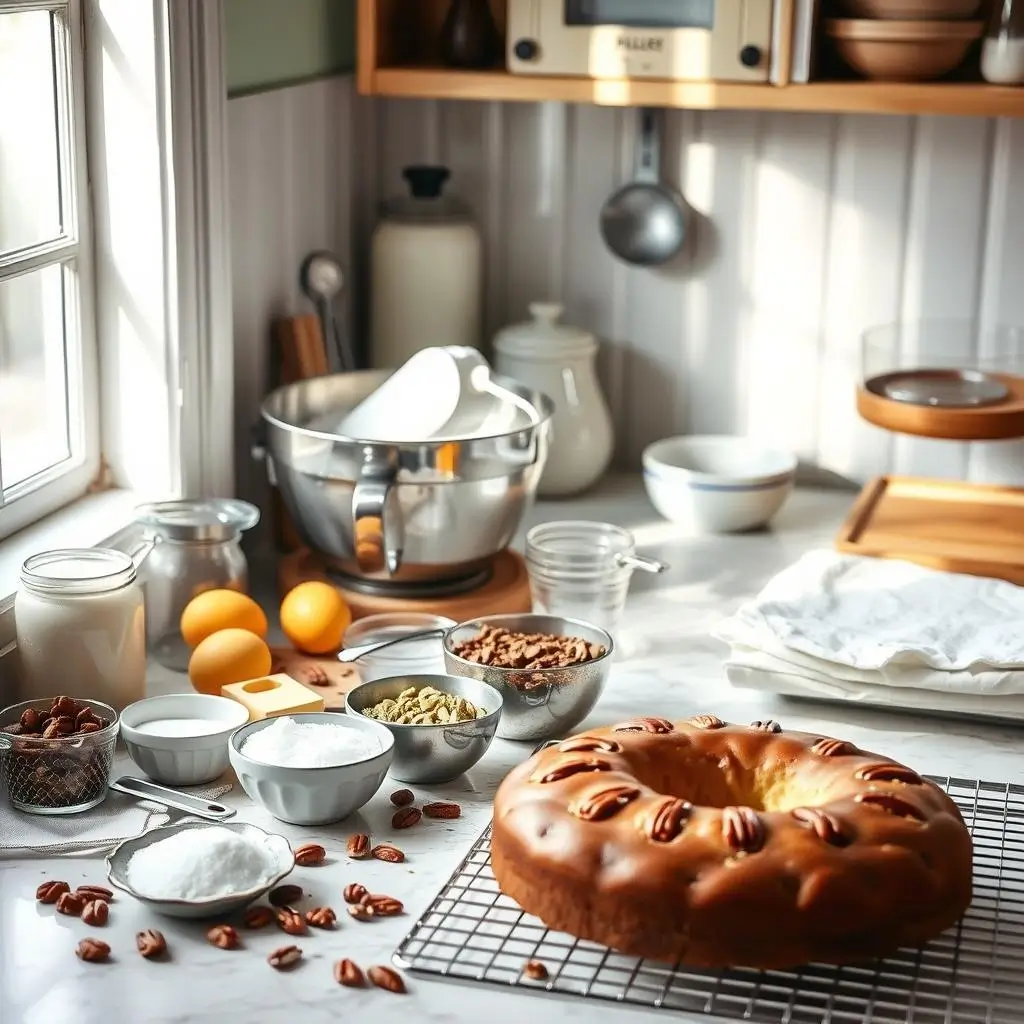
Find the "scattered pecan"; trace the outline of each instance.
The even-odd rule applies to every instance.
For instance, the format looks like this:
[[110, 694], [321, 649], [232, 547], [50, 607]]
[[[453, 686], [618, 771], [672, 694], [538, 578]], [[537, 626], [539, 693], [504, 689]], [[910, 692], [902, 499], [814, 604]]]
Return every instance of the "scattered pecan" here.
[[390, 795], [390, 799], [393, 804], [398, 807], [403, 807], [413, 803], [416, 800], [413, 791], [407, 788], [403, 788], [395, 791]]
[[545, 784], [557, 782], [581, 773], [611, 770], [611, 763], [596, 757], [589, 758], [577, 756], [564, 758], [561, 762], [546, 771], [540, 771], [531, 776], [531, 781], [539, 782]]
[[365, 859], [370, 853], [370, 839], [368, 835], [361, 833], [351, 835], [347, 841], [346, 850], [347, 856], [353, 859]]
[[313, 686], [320, 687], [325, 687], [330, 685], [330, 679], [324, 667], [316, 663], [311, 663], [297, 670], [300, 682]]
[[252, 929], [262, 929], [275, 921], [275, 911], [269, 907], [261, 905], [252, 906], [246, 910], [243, 920], [245, 927]]
[[305, 916], [308, 924], [314, 927], [325, 929], [333, 928], [337, 920], [336, 915], [332, 908], [328, 907], [318, 907], [308, 911]]
[[74, 893], [88, 900], [101, 900], [108, 903], [113, 902], [113, 892], [109, 889], [102, 886], [90, 884], [77, 886]]
[[279, 928], [286, 933], [292, 935], [299, 935], [307, 933], [307, 926], [301, 914], [289, 907], [283, 907], [277, 911], [276, 918], [276, 922]]
[[78, 732], [81, 734], [88, 734], [100, 731], [103, 726], [95, 722], [87, 722], [79, 727]]
[[39, 711], [33, 708], [28, 708], [21, 715], [20, 722], [21, 727], [27, 732], [41, 732], [41, 726], [43, 719]]
[[423, 813], [421, 810], [413, 806], [405, 806], [396, 810], [392, 817], [392, 827], [397, 830], [409, 828], [417, 824], [421, 820]]
[[275, 907], [283, 907], [290, 906], [300, 901], [303, 897], [303, 891], [300, 886], [292, 884], [285, 884], [272, 889], [268, 895], [268, 901]]
[[855, 772], [855, 778], [865, 781], [874, 782], [892, 782], [910, 785], [919, 785], [923, 784], [921, 777], [916, 773], [907, 767], [893, 763], [878, 763], [861, 768]]
[[926, 816], [921, 810], [902, 798], [889, 793], [875, 792], [859, 793], [854, 797], [855, 801], [864, 805], [877, 808], [892, 815], [923, 822]]
[[295, 966], [302, 957], [302, 950], [297, 946], [291, 945], [276, 949], [267, 957], [267, 961], [270, 966], [278, 970], [289, 969]]
[[323, 863], [326, 858], [327, 851], [322, 845], [314, 843], [305, 843], [294, 850], [295, 864], [302, 866], [317, 866]]
[[549, 668], [563, 668], [595, 660], [607, 654], [607, 649], [603, 645], [589, 643], [581, 638], [554, 634], [528, 634], [511, 631], [502, 627], [484, 626], [476, 636], [453, 645], [452, 653], [465, 660], [494, 667], [533, 670]]
[[670, 842], [682, 832], [693, 811], [693, 805], [687, 801], [676, 798], [667, 798], [657, 805], [653, 809], [646, 817], [644, 824], [644, 831], [654, 842]]
[[611, 818], [631, 802], [641, 796], [638, 788], [626, 785], [610, 785], [582, 795], [569, 805], [569, 812], [584, 821], [603, 821]]
[[165, 938], [159, 930], [147, 929], [136, 934], [136, 947], [141, 956], [147, 959], [153, 959], [166, 953], [167, 945]]
[[107, 960], [112, 948], [105, 942], [91, 937], [82, 939], [77, 945], [76, 954], [80, 959], [86, 962], [102, 962]]
[[333, 972], [335, 980], [340, 984], [347, 987], [362, 987], [366, 984], [363, 972], [355, 962], [350, 959], [346, 958], [337, 962], [334, 966]]
[[56, 900], [56, 910], [60, 913], [69, 916], [80, 916], [85, 905], [86, 901], [81, 897], [73, 893], [65, 892]]
[[44, 739], [53, 739], [68, 735], [62, 731], [56, 719], [52, 719], [44, 729], [42, 734]]
[[350, 905], [347, 912], [353, 919], [361, 921], [368, 921], [373, 919], [374, 914], [372, 908], [361, 903]]
[[756, 720], [750, 723], [750, 728], [768, 733], [775, 734], [782, 732], [782, 728], [781, 724], [774, 720]]
[[82, 921], [86, 924], [92, 926], [102, 926], [106, 924], [109, 916], [109, 906], [105, 901], [97, 899], [85, 903], [81, 912]]
[[847, 742], [830, 738], [820, 738], [810, 748], [813, 753], [823, 757], [830, 757], [851, 755], [857, 752], [857, 748]]
[[378, 860], [390, 863], [400, 863], [405, 860], [405, 856], [402, 850], [395, 846], [390, 844], [379, 844], [371, 850], [372, 857]]
[[459, 818], [461, 815], [461, 807], [458, 803], [452, 802], [437, 801], [425, 804], [423, 808], [423, 813], [429, 818], [433, 819], [450, 820]]
[[818, 808], [797, 808], [790, 811], [793, 817], [811, 829], [822, 841], [835, 846], [848, 846], [851, 840], [846, 826], [839, 818]]
[[36, 900], [45, 904], [51, 904], [56, 903], [61, 896], [70, 892], [70, 887], [67, 882], [56, 880], [43, 882], [36, 890]]
[[362, 897], [360, 904], [369, 909], [374, 917], [381, 917], [396, 916], [402, 914], [404, 910], [404, 906], [402, 902], [390, 896], [379, 894], [368, 894]]
[[369, 968], [367, 974], [372, 984], [395, 994], [402, 994], [407, 991], [402, 977], [392, 968], [388, 966], [378, 965]]
[[210, 927], [206, 933], [206, 937], [209, 943], [223, 950], [231, 950], [236, 949], [239, 945], [239, 938], [235, 929], [231, 925], [222, 924]]
[[655, 734], [666, 734], [674, 731], [674, 725], [666, 719], [651, 717], [642, 717], [629, 720], [613, 727], [613, 732], [645, 732]]
[[689, 724], [696, 728], [704, 730], [712, 730], [724, 727], [725, 722], [713, 714], [702, 714], [694, 717], [689, 720]]
[[593, 752], [616, 753], [621, 750], [621, 746], [616, 742], [609, 739], [581, 736], [567, 739], [558, 745], [558, 751], [566, 753], [580, 752], [578, 753]]
[[366, 887], [359, 883], [351, 883], [344, 888], [343, 896], [346, 903], [353, 904], [359, 903], [368, 893]]
[[765, 829], [760, 816], [750, 807], [725, 807], [722, 812], [722, 834], [729, 846], [734, 850], [752, 853], [761, 849], [765, 839]]
[[545, 980], [549, 977], [549, 973], [545, 965], [540, 961], [536, 959], [531, 959], [524, 964], [523, 972], [530, 980], [541, 981]]

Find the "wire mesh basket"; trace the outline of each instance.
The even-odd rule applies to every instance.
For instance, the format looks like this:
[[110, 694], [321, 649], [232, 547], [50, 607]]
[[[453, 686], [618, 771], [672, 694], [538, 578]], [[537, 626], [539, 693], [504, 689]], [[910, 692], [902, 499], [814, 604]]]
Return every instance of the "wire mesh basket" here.
[[[949, 778], [933, 778], [958, 804], [974, 839], [974, 899], [961, 923], [920, 949], [906, 949], [891, 957], [852, 966], [810, 965], [795, 971], [704, 970], [628, 957], [548, 929], [500, 892], [490, 868], [490, 826], [484, 831], [458, 869], [397, 950], [394, 962], [413, 973], [678, 1012], [698, 1013], [777, 1024], [1014, 1024], [1024, 1021], [1024, 786]], [[525, 965], [534, 959], [543, 965], [547, 976], [535, 980], [525, 973]]]

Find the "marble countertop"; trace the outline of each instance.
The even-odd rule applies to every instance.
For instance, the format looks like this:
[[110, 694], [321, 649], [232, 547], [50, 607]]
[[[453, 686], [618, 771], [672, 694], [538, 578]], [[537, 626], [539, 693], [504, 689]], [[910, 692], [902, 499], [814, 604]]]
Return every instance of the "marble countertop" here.
[[[319, 868], [297, 868], [294, 876], [318, 902], [342, 910], [342, 887], [354, 880], [403, 900], [406, 915], [365, 925], [344, 918], [335, 932], [314, 932], [298, 941], [305, 955], [297, 970], [278, 974], [264, 957], [288, 938], [277, 930], [244, 934], [245, 948], [227, 953], [205, 943], [202, 925], [159, 918], [127, 897], [116, 899], [108, 926], [94, 930], [34, 902], [35, 887], [46, 878], [62, 878], [74, 885], [106, 879], [102, 856], [0, 859], [0, 1019], [11, 1024], [163, 1024], [233, 1020], [274, 1024], [328, 1024], [343, 1015], [373, 1024], [400, 1022], [521, 1022], [536, 1012], [565, 1023], [605, 1024], [652, 1012], [588, 1001], [406, 975], [409, 993], [400, 997], [377, 989], [349, 990], [334, 984], [330, 969], [337, 959], [348, 956], [364, 966], [389, 963], [395, 948], [452, 873], [488, 821], [493, 792], [506, 771], [529, 753], [529, 746], [496, 740], [481, 764], [455, 784], [417, 791], [421, 799], [442, 798], [460, 802], [464, 815], [454, 822], [429, 821], [395, 835], [390, 828], [389, 782], [359, 815], [338, 826], [305, 830], [282, 825], [251, 807], [237, 788], [223, 799], [240, 807], [240, 817], [299, 841], [317, 840], [329, 849], [329, 861]], [[672, 568], [659, 577], [636, 574], [620, 634], [627, 654], [613, 666], [610, 683], [586, 725], [606, 725], [640, 712], [674, 718], [710, 711], [733, 722], [772, 717], [793, 728], [822, 731], [892, 755], [923, 772], [1021, 783], [1022, 733], [997, 726], [772, 698], [729, 688], [721, 672], [722, 647], [707, 636], [711, 626], [809, 548], [829, 545], [853, 497], [846, 491], [796, 491], [768, 532], [722, 538], [689, 538], [654, 515], [637, 478], [614, 477], [582, 500], [538, 503], [529, 522], [563, 518], [602, 519], [633, 529], [642, 552], [665, 560]], [[355, 830], [398, 841], [409, 857], [404, 865], [348, 861], [344, 841]], [[134, 950], [134, 933], [150, 926], [164, 931], [172, 953], [167, 963], [146, 962]], [[73, 953], [78, 940], [91, 932], [112, 944], [113, 961], [99, 965], [80, 963]], [[155, 690], [181, 689], [181, 677], [155, 670], [152, 683]]]

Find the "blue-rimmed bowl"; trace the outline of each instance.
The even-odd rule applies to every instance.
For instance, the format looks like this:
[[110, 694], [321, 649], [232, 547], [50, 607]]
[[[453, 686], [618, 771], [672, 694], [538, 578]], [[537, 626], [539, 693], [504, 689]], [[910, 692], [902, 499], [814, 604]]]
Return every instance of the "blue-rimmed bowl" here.
[[663, 439], [647, 446], [642, 457], [645, 488], [654, 507], [665, 518], [700, 533], [727, 533], [748, 530], [763, 526], [779, 511], [793, 488], [798, 459], [793, 453], [769, 447], [752, 438], [721, 435], [695, 435]]

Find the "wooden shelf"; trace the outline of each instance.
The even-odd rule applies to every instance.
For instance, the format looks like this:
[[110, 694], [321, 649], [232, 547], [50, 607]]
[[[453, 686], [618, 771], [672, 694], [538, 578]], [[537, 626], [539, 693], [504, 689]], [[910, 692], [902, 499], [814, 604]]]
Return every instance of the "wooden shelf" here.
[[503, 70], [480, 72], [455, 71], [440, 67], [385, 67], [366, 68], [360, 79], [360, 90], [366, 94], [410, 98], [524, 102], [557, 101], [614, 106], [646, 106], [705, 110], [735, 109], [838, 113], [911, 114], [1024, 117], [1024, 88], [1001, 87], [978, 83], [893, 83], [849, 81], [780, 86], [718, 83], [714, 84], [632, 80], [608, 81], [562, 77], [513, 75]]

